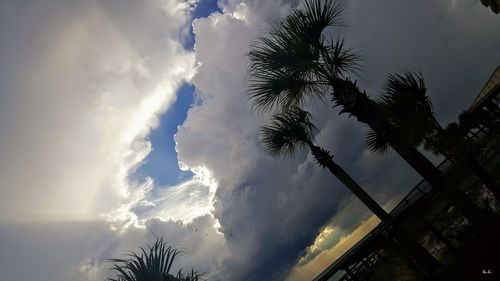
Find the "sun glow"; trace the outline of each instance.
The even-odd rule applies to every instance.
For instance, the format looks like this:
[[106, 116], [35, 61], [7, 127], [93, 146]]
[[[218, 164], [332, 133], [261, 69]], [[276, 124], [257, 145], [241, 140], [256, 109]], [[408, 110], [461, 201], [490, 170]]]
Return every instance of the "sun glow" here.
[[217, 187], [217, 183], [209, 169], [205, 167], [197, 167], [188, 169], [195, 174], [193, 178], [182, 183], [176, 186], [166, 188], [161, 193], [157, 199], [153, 201], [157, 210], [153, 212], [155, 217], [176, 221], [181, 221], [185, 223], [190, 223], [195, 218], [209, 214], [214, 210], [214, 200]]

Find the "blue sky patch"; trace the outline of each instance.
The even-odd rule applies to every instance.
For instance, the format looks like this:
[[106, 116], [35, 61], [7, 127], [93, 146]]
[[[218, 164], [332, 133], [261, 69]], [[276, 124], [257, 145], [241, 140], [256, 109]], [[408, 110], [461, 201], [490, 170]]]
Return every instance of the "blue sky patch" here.
[[[175, 148], [175, 142], [173, 136], [177, 131], [177, 127], [185, 121], [189, 109], [192, 105], [194, 101], [194, 94], [195, 88], [191, 85], [185, 84], [178, 90], [176, 102], [171, 106], [169, 110], [160, 117], [160, 122], [159, 127], [153, 130], [150, 135], [150, 140], [153, 150], [145, 160], [144, 164], [136, 171], [132, 177], [140, 180], [149, 177], [153, 178], [157, 186], [173, 186], [192, 178], [193, 173], [189, 171], [182, 171], [179, 169], [177, 155]], [[217, 11], [222, 12], [217, 5], [217, 0], [201, 0], [192, 14], [193, 19], [207, 17], [212, 13]], [[184, 43], [184, 48], [193, 50], [194, 45], [194, 35], [191, 25], [189, 38]]]
[[183, 123], [187, 116], [187, 112], [193, 103], [194, 93], [194, 86], [185, 84], [177, 91], [177, 100], [166, 113], [161, 116], [159, 127], [152, 131], [150, 135], [150, 140], [153, 150], [145, 160], [145, 163], [138, 169], [133, 177], [142, 179], [148, 176], [154, 179], [156, 184], [162, 186], [170, 186], [175, 185], [191, 178], [194, 175], [188, 171], [181, 171], [178, 165], [177, 154], [175, 150], [175, 146], [174, 135], [177, 131], [177, 127]]
[[[211, 14], [215, 12], [222, 12], [222, 10], [218, 7], [217, 2], [217, 0], [200, 0], [195, 9], [192, 13], [192, 19], [203, 18], [207, 17]], [[195, 40], [194, 41], [194, 37], [192, 25], [190, 25], [190, 29], [189, 32], [190, 36], [183, 43], [184, 48], [189, 49], [193, 49]]]

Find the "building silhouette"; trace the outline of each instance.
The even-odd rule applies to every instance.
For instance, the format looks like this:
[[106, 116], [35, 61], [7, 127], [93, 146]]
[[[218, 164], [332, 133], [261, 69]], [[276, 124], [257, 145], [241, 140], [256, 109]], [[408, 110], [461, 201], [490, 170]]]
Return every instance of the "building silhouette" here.
[[[387, 249], [389, 248], [386, 231], [394, 225], [409, 224], [422, 231], [430, 231], [435, 235], [440, 233], [433, 230], [434, 226], [430, 222], [435, 214], [447, 209], [449, 205], [435, 191], [428, 183], [423, 180], [412, 189], [390, 213], [395, 218], [391, 224], [381, 223], [354, 245], [316, 277], [312, 281], [323, 281], [336, 280], [340, 281], [359, 280], [363, 281], [368, 279], [371, 273], [379, 262], [390, 258]], [[480, 92], [465, 113], [469, 115], [476, 115], [481, 118], [475, 120], [474, 126], [469, 130], [469, 136], [482, 145], [484, 152], [481, 160], [486, 161], [494, 155], [498, 155], [500, 151], [496, 148], [500, 142], [500, 64], [489, 78]], [[448, 174], [453, 173], [454, 167], [450, 161], [446, 159], [438, 165], [439, 169]], [[435, 210], [429, 213], [425, 214], [420, 210]]]
[[500, 0], [481, 0], [481, 2], [484, 6], [489, 7], [490, 7], [492, 11], [496, 14], [498, 14], [500, 11]]

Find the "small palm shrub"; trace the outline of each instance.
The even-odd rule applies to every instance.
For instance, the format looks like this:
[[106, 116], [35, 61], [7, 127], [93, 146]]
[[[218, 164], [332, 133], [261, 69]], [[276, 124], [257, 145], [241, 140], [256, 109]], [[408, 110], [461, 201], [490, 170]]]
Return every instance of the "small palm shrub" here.
[[176, 275], [170, 274], [175, 257], [182, 252], [166, 244], [162, 237], [158, 237], [153, 245], [150, 245], [145, 248], [141, 246], [139, 253], [132, 252], [126, 255], [128, 258], [120, 259], [110, 259], [109, 261], [113, 263], [112, 270], [114, 274], [105, 281], [199, 281], [202, 274], [192, 269], [191, 272], [183, 273], [181, 268]]

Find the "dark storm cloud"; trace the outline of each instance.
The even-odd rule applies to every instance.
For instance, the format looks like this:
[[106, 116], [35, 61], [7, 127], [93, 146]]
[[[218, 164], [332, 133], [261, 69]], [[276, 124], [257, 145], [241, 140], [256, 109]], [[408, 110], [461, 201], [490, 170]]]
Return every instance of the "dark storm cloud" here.
[[[106, 272], [101, 259], [117, 256], [153, 240], [151, 232], [164, 235], [169, 243], [189, 251], [180, 261], [180, 266], [207, 271], [214, 280], [282, 280], [303, 255], [306, 263], [319, 253], [307, 249], [325, 225], [334, 229], [323, 249], [337, 243], [371, 215], [332, 175], [317, 166], [307, 150], [293, 158], [272, 159], [263, 152], [258, 140], [259, 127], [268, 119], [250, 110], [245, 81], [248, 63], [245, 55], [252, 40], [268, 30], [267, 22], [276, 22], [299, 1], [247, 0], [221, 0], [222, 11], [194, 22], [195, 54], [199, 64], [193, 82], [197, 89], [199, 102], [191, 110], [175, 138], [181, 164], [188, 168], [207, 167], [218, 184], [212, 214], [196, 218], [189, 224], [153, 219], [145, 220], [143, 229], [131, 227], [120, 232], [109, 230], [109, 223], [44, 223], [33, 225], [0, 224], [0, 270], [5, 280], [101, 280]], [[24, 3], [9, 2], [0, 9], [3, 73], [0, 77], [2, 84], [0, 129], [9, 124], [8, 136], [19, 134], [24, 137], [1, 144], [0, 151], [8, 161], [0, 162], [2, 176], [0, 218], [33, 218], [37, 211], [55, 207], [63, 216], [76, 209], [73, 200], [83, 200], [92, 216], [117, 207], [117, 189], [126, 191], [127, 187], [109, 188], [109, 179], [115, 179], [115, 161], [101, 167], [104, 157], [94, 157], [96, 135], [110, 134], [109, 140], [117, 139], [115, 132], [135, 110], [125, 111], [113, 118], [97, 118], [79, 130], [79, 110], [99, 99], [87, 87], [104, 85], [119, 93], [133, 88], [134, 92], [112, 104], [118, 96], [105, 96], [112, 107], [125, 104], [132, 109], [153, 85], [142, 88], [141, 82], [151, 75], [161, 81], [170, 81], [169, 75], [157, 75], [164, 67], [173, 70], [190, 65], [191, 54], [175, 48], [186, 30], [186, 17], [177, 18], [171, 0], [140, 3], [157, 3], [154, 7], [137, 7], [138, 3], [102, 0], [82, 10], [83, 2], [72, 2], [59, 7], [58, 17], [49, 8], [38, 3], [20, 17], [14, 8]], [[449, 122], [472, 101], [491, 72], [500, 62], [500, 37], [496, 35], [500, 19], [475, 0], [371, 1], [352, 0], [347, 3], [345, 14], [347, 27], [337, 30], [362, 51], [364, 69], [358, 77], [359, 84], [372, 96], [378, 95], [387, 73], [405, 69], [422, 71], [440, 121]], [[315, 141], [330, 151], [338, 162], [382, 205], [391, 206], [420, 179], [394, 152], [380, 157], [366, 150], [364, 143], [365, 128], [348, 116], [340, 115], [328, 102], [310, 107], [320, 132]], [[45, 67], [32, 71], [31, 66], [40, 59], [38, 44], [42, 44], [51, 56], [42, 60], [49, 70], [62, 52], [72, 64], [66, 67], [64, 58], [60, 60], [63, 71], [47, 72]], [[36, 91], [14, 106], [5, 106], [17, 98], [11, 89], [29, 86], [32, 77]], [[29, 110], [33, 104], [44, 106], [38, 113], [52, 112], [51, 118], [63, 122], [64, 126], [44, 127], [50, 123]], [[138, 156], [149, 149], [132, 149], [127, 146], [116, 155]], [[47, 165], [45, 151], [58, 152], [60, 146], [69, 149], [59, 157], [51, 155], [52, 168]], [[98, 73], [81, 71], [80, 66], [98, 62]], [[53, 91], [62, 72], [65, 78], [64, 91]], [[65, 93], [75, 89], [83, 91], [73, 96], [52, 96], [47, 93]], [[55, 184], [52, 174], [67, 176], [61, 184]], [[23, 155], [13, 155], [19, 145], [27, 149]], [[68, 102], [47, 105], [45, 98]], [[169, 201], [165, 200], [156, 213], [168, 209]], [[76, 38], [88, 43], [68, 46], [62, 43], [79, 42]], [[69, 154], [78, 165], [65, 164]], [[49, 46], [52, 37], [61, 51]], [[153, 44], [158, 38], [167, 40], [166, 44]], [[52, 74], [47, 81], [37, 74]], [[108, 126], [101, 120], [118, 120]], [[118, 147], [112, 141], [102, 148]], [[73, 56], [82, 47], [81, 58]], [[172, 9], [156, 10], [164, 4]], [[166, 20], [152, 15], [168, 15]], [[157, 54], [150, 59], [144, 53]], [[84, 193], [75, 195], [71, 188]], [[72, 216], [55, 219], [73, 220]], [[27, 200], [26, 194], [38, 200]], [[215, 230], [219, 222], [221, 234]], [[34, 177], [45, 181], [31, 181]]]
[[215, 221], [209, 214], [195, 219], [190, 223], [184, 224], [177, 222], [152, 219], [145, 222], [144, 228], [131, 228], [118, 231], [111, 229], [109, 223], [101, 221], [91, 222], [46, 223], [34, 224], [0, 224], [0, 270], [2, 274], [2, 280], [10, 281], [17, 280], [58, 281], [72, 280], [77, 281], [94, 281], [103, 280], [111, 274], [110, 268], [112, 264], [106, 260], [114, 258], [124, 258], [127, 253], [139, 251], [139, 247], [143, 247], [154, 242], [155, 235], [162, 236], [168, 244], [184, 252], [176, 258], [173, 268], [173, 272], [179, 269], [190, 270], [193, 266], [195, 270], [216, 274], [221, 260], [225, 255], [226, 250], [222, 235], [216, 232], [214, 227]]
[[[272, 160], [265, 156], [258, 142], [258, 127], [266, 120], [250, 110], [244, 81], [247, 63], [245, 55], [252, 40], [266, 29], [263, 21], [276, 22], [288, 6], [277, 7], [274, 1], [224, 1], [225, 13], [195, 22], [196, 48], [197, 59], [201, 64], [194, 81], [203, 104], [192, 110], [176, 138], [181, 161], [191, 166], [204, 165], [211, 169], [219, 183], [216, 199], [215, 215], [220, 221], [231, 254], [224, 263], [225, 280], [279, 280], [294, 261], [314, 239], [321, 227], [329, 222], [340, 230], [332, 240], [336, 241], [354, 229], [371, 214], [357, 201], [345, 201], [349, 193], [336, 179], [315, 165], [310, 155], [300, 155], [294, 159]], [[358, 82], [372, 96], [378, 95], [387, 74], [404, 69], [423, 71], [440, 120], [451, 121], [478, 93], [481, 84], [498, 63], [500, 40], [493, 36], [499, 21], [474, 1], [369, 1], [350, 1], [346, 7], [345, 19], [348, 27], [339, 30], [353, 44], [358, 44], [362, 51], [364, 68]], [[315, 106], [312, 110], [316, 123], [321, 130], [317, 142], [331, 151], [342, 166], [383, 205], [391, 205], [417, 183], [419, 177], [393, 153], [380, 157], [366, 150], [364, 144], [364, 127], [343, 115], [339, 117], [326, 105]], [[335, 213], [339, 206], [352, 211]]]
[[[363, 70], [358, 81], [361, 86], [366, 88], [368, 93], [373, 96], [379, 95], [387, 73], [405, 70], [422, 71], [426, 79], [429, 94], [433, 100], [438, 118], [443, 125], [456, 119], [458, 114], [467, 107], [479, 92], [483, 84], [493, 70], [500, 62], [500, 40], [492, 35], [500, 22], [499, 18], [488, 14], [477, 1], [414, 1], [410, 2], [390, 1], [373, 1], [369, 2], [351, 1], [348, 6], [346, 19], [349, 26], [341, 31], [352, 44], [357, 44], [363, 56]], [[420, 178], [393, 152], [387, 156], [379, 157], [361, 148], [362, 154], [356, 161], [357, 172], [352, 173], [360, 182], [380, 203], [394, 206]], [[366, 214], [355, 212], [358, 214], [339, 212], [329, 224], [334, 227], [342, 228], [344, 235], [356, 228], [360, 221], [366, 219]], [[335, 232], [330, 245], [337, 243], [341, 237]], [[439, 159], [427, 154], [436, 164]], [[351, 206], [349, 210], [360, 210]]]

